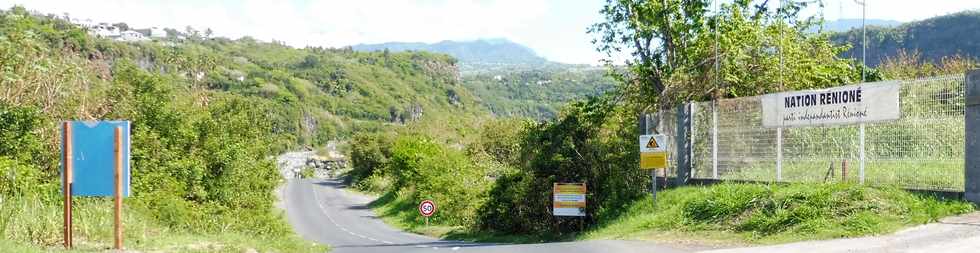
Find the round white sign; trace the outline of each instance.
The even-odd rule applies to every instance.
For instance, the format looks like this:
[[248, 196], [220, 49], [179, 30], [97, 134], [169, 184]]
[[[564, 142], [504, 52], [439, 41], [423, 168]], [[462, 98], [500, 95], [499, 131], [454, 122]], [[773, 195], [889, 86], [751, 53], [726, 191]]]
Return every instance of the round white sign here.
[[435, 211], [436, 207], [433, 201], [429, 200], [425, 200], [420, 203], [418, 208], [421, 215], [428, 217], [433, 215]]

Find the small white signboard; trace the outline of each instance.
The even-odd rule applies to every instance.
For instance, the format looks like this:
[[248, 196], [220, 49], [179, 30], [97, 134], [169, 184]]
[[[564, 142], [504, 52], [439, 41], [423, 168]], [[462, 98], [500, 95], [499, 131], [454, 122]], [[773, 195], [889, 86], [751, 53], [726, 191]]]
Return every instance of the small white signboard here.
[[667, 152], [668, 146], [668, 139], [666, 135], [660, 134], [655, 135], [640, 135], [639, 141], [640, 153]]
[[899, 100], [900, 85], [898, 80], [845, 86], [826, 89], [778, 93], [762, 96], [763, 118], [762, 122], [764, 127], [785, 127], [840, 124], [850, 124], [885, 121], [899, 119], [901, 115]]
[[585, 183], [555, 183], [553, 186], [553, 216], [586, 216], [585, 210], [586, 204], [586, 200], [585, 195], [587, 191]]

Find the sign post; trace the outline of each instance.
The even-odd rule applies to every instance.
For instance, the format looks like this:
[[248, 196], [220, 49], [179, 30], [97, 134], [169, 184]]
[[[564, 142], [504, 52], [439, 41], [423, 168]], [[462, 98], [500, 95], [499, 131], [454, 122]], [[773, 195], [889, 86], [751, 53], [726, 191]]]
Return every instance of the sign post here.
[[114, 202], [115, 206], [114, 211], [114, 237], [115, 247], [118, 251], [122, 249], [122, 224], [121, 220], [122, 204], [122, 146], [121, 142], [122, 136], [122, 128], [117, 126], [115, 129], [114, 154], [115, 159], [114, 174], [114, 183], [115, 187]]
[[436, 206], [433, 201], [429, 200], [424, 200], [419, 204], [418, 209], [421, 215], [425, 216], [425, 225], [429, 227], [429, 217], [433, 215], [436, 209]]
[[72, 153], [72, 136], [70, 122], [64, 122], [63, 125], [63, 155], [66, 159], [63, 159], [64, 172], [62, 174], [62, 187], [64, 200], [63, 223], [63, 243], [66, 249], [72, 249], [72, 224], [71, 189], [72, 187], [71, 182], [73, 177], [72, 172], [72, 162], [73, 158]]
[[651, 192], [655, 202], [657, 189], [656, 182], [656, 173], [658, 169], [664, 169], [668, 167], [668, 146], [667, 136], [662, 134], [655, 135], [642, 135], [639, 137], [640, 159], [640, 169], [651, 169]]
[[66, 248], [71, 249], [73, 245], [71, 197], [75, 196], [114, 197], [114, 249], [122, 250], [122, 198], [129, 196], [130, 170], [130, 121], [65, 121], [63, 125], [63, 151], [62, 156], [63, 168], [64, 220], [64, 244]]
[[582, 217], [586, 216], [585, 207], [586, 209], [586, 195], [587, 189], [585, 183], [553, 183], [553, 216], [575, 216]]

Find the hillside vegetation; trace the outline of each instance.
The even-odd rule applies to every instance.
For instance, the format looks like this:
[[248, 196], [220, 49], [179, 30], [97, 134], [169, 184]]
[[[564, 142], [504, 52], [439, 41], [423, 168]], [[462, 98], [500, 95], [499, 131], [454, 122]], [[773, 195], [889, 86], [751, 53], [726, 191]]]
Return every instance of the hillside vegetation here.
[[[486, 119], [457, 142], [442, 142], [444, 136], [414, 127], [390, 129], [380, 133], [359, 133], [352, 139], [352, 166], [348, 180], [359, 189], [378, 193], [381, 197], [371, 205], [386, 221], [413, 231], [459, 239], [523, 241], [634, 237], [637, 233], [665, 231], [690, 238], [710, 233], [730, 242], [762, 243], [858, 236], [896, 231], [900, 227], [934, 221], [943, 216], [974, 210], [974, 206], [961, 202], [922, 197], [897, 189], [841, 184], [725, 184], [705, 187], [693, 186], [669, 190], [653, 207], [649, 198], [650, 173], [637, 168], [640, 153], [636, 146], [639, 114], [672, 111], [684, 102], [757, 95], [788, 90], [824, 88], [860, 82], [863, 65], [839, 55], [849, 47], [832, 44], [829, 34], [806, 33], [812, 19], [796, 16], [805, 3], [796, 2], [775, 11], [743, 1], [723, 5], [719, 13], [708, 12], [709, 1], [683, 1], [609, 1], [601, 11], [605, 19], [588, 30], [597, 36], [596, 48], [605, 54], [632, 53], [627, 65], [608, 68], [616, 85], [601, 94], [565, 104], [552, 119], [537, 122], [517, 119]], [[588, 184], [586, 218], [557, 217], [551, 214], [553, 183], [579, 182]], [[963, 60], [944, 65], [909, 60], [907, 69], [894, 64], [870, 70], [870, 80], [957, 71], [964, 66], [976, 66], [974, 62]], [[442, 204], [437, 214], [430, 219], [435, 227], [426, 227], [415, 206], [426, 198]], [[476, 75], [481, 86], [492, 87], [515, 82], [508, 76]], [[516, 78], [515, 89], [536, 85]], [[475, 94], [492, 91], [476, 85]]]
[[459, 60], [462, 73], [477, 73], [489, 70], [497, 70], [516, 67], [525, 68], [539, 68], [546, 65], [562, 65], [551, 62], [539, 56], [531, 49], [523, 45], [515, 43], [506, 39], [498, 39], [481, 39], [469, 41], [443, 41], [435, 43], [422, 43], [392, 42], [377, 44], [361, 44], [352, 46], [353, 50], [368, 52], [386, 52], [424, 51], [441, 53], [450, 55]]
[[[898, 26], [890, 27], [870, 26], [867, 30], [867, 65], [872, 66], [877, 66], [889, 58], [899, 57], [903, 53], [917, 54], [924, 60], [932, 62], [939, 62], [944, 58], [958, 55], [965, 58], [974, 59], [980, 56], [980, 35], [975, 31], [980, 31], [980, 11], [974, 10], [939, 16], [919, 21], [905, 23]], [[842, 54], [846, 57], [860, 60], [862, 56], [862, 31], [859, 27], [845, 32], [837, 33], [832, 36], [832, 40], [838, 44], [848, 44], [853, 46]]]
[[563, 69], [532, 69], [490, 72], [482, 74], [467, 75], [463, 77], [463, 85], [469, 89], [479, 99], [478, 103], [482, 105], [494, 115], [505, 117], [527, 117], [537, 119], [554, 119], [562, 105], [580, 99], [600, 95], [614, 88], [615, 82], [611, 77], [607, 76], [605, 68], [571, 67]]
[[[286, 150], [347, 138], [354, 132], [368, 132], [385, 127], [415, 122], [440, 122], [429, 126], [432, 131], [456, 131], [465, 124], [442, 124], [485, 114], [472, 95], [460, 83], [455, 60], [449, 56], [424, 52], [389, 53], [355, 52], [349, 49], [297, 48], [245, 38], [233, 40], [192, 35], [185, 40], [124, 43], [89, 36], [86, 31], [53, 16], [41, 16], [19, 7], [0, 12], [0, 175], [0, 242], [44, 249], [58, 248], [61, 242], [59, 135], [58, 124], [65, 120], [123, 119], [133, 121], [133, 197], [126, 199], [127, 248], [170, 251], [240, 251], [250, 248], [266, 251], [290, 252], [323, 251], [323, 246], [315, 246], [295, 236], [274, 205], [274, 190], [282, 181], [272, 157]], [[74, 198], [77, 213], [75, 239], [81, 249], [102, 249], [111, 243], [111, 203], [105, 198]]]
[[637, 200], [624, 208], [622, 217], [606, 221], [594, 230], [586, 232], [582, 237], [589, 239], [651, 239], [669, 241], [690, 242], [690, 237], [701, 237], [709, 243], [758, 243], [769, 244], [803, 240], [826, 239], [888, 233], [908, 225], [932, 222], [941, 217], [969, 212], [975, 209], [970, 203], [935, 199], [931, 197], [919, 196], [897, 188], [872, 188], [851, 184], [793, 184], [785, 185], [723, 184], [704, 187], [685, 187], [662, 192], [655, 201], [648, 197]]

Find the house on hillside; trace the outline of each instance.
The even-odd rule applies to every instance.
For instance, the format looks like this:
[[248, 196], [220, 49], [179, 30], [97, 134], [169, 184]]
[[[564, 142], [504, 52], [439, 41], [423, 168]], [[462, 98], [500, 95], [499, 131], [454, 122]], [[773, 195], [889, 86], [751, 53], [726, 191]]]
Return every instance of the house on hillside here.
[[140, 29], [136, 29], [136, 31], [138, 31], [144, 35], [146, 37], [153, 39], [163, 39], [167, 37], [167, 33], [164, 29], [157, 27], [149, 27], [151, 28]]
[[164, 39], [167, 37], [167, 32], [163, 29], [156, 27], [150, 27], [152, 28], [137, 29], [133, 29], [133, 31], [135, 31], [141, 34], [145, 38], [157, 40]]
[[89, 34], [97, 37], [106, 38], [117, 38], [121, 35], [119, 30], [117, 27], [103, 23], [92, 26], [89, 30]]
[[90, 29], [96, 25], [91, 19], [85, 19], [71, 18], [70, 22], [79, 26], [86, 29]]
[[133, 30], [129, 30], [131, 31], [125, 31], [121, 33], [117, 40], [121, 41], [132, 42], [146, 41], [149, 40], [148, 38], [141, 33]]
[[167, 33], [165, 29], [157, 27], [151, 27], [149, 37], [155, 39], [162, 39], [167, 37]]

